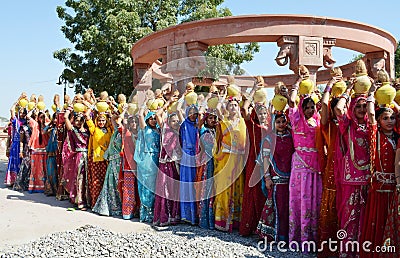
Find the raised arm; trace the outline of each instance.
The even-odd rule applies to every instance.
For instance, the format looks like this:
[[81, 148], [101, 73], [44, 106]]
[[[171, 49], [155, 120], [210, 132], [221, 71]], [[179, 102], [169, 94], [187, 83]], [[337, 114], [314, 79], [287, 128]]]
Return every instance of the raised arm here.
[[377, 88], [377, 87], [376, 83], [373, 82], [369, 90], [367, 100], [367, 112], [370, 125], [371, 124], [376, 124], [375, 113], [375, 100], [374, 95]]
[[71, 112], [70, 109], [67, 109], [64, 114], [64, 116], [65, 126], [68, 131], [72, 130], [73, 126], [71, 122], [69, 117]]
[[353, 87], [355, 82], [355, 78], [351, 78], [349, 82], [346, 90], [341, 96], [334, 110], [337, 117], [341, 117], [346, 114], [347, 110], [347, 104], [350, 98], [350, 93]]
[[322, 106], [321, 107], [321, 123], [322, 125], [326, 125], [328, 121], [329, 115], [329, 101], [330, 95], [332, 88], [333, 85], [341, 79], [340, 77], [333, 77], [327, 84], [324, 91], [321, 101]]
[[226, 94], [219, 96], [219, 100], [217, 105], [216, 107], [216, 111], [217, 115], [220, 120], [223, 120], [224, 113], [223, 110], [224, 109], [223, 104], [225, 100], [226, 96]]
[[288, 100], [288, 104], [290, 108], [294, 108], [295, 106], [296, 100], [298, 93], [299, 86], [301, 81], [302, 81], [302, 77], [300, 75], [298, 79], [292, 86], [291, 92]]
[[251, 113], [249, 109], [253, 99], [254, 95], [256, 91], [259, 87], [255, 81], [252, 89], [249, 94], [249, 95], [248, 99], [247, 97], [243, 104], [244, 118], [245, 120], [249, 120], [250, 119], [250, 115]]

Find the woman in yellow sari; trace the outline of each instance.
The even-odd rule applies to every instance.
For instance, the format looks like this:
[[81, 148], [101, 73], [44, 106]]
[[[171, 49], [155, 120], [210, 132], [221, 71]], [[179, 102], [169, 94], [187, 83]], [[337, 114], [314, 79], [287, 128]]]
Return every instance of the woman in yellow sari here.
[[236, 97], [229, 97], [226, 106], [227, 115], [224, 116], [222, 110], [222, 103], [226, 97], [221, 97], [217, 109], [217, 113], [221, 121], [217, 134], [218, 144], [218, 149], [214, 157], [215, 167], [214, 174], [215, 200], [214, 204], [215, 216], [215, 228], [224, 231], [230, 232], [234, 229], [239, 228], [239, 224], [241, 219], [241, 210], [244, 185], [244, 174], [242, 173], [245, 163], [246, 143], [246, 127], [244, 119], [240, 116], [239, 101]]

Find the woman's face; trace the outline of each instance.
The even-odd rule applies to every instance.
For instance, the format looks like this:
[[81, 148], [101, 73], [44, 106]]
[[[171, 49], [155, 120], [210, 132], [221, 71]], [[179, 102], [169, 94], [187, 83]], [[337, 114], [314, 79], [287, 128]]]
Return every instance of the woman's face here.
[[208, 127], [213, 128], [215, 128], [216, 124], [217, 126], [218, 120], [218, 119], [216, 115], [210, 115], [212, 114], [208, 115], [206, 119], [206, 125], [207, 123]]
[[20, 118], [24, 119], [26, 116], [26, 112], [25, 114], [24, 110], [21, 109], [19, 112], [19, 118]]
[[84, 121], [83, 117], [76, 117], [74, 120], [74, 127], [79, 128], [81, 128], [83, 126], [84, 122]]
[[267, 109], [265, 108], [261, 108], [257, 113], [258, 119], [260, 123], [261, 124], [266, 122], [267, 118]]
[[308, 102], [306, 106], [303, 108], [303, 112], [306, 120], [310, 119], [314, 114], [315, 112], [315, 106], [314, 102], [310, 101], [311, 102]]
[[198, 113], [196, 109], [195, 108], [191, 108], [188, 113], [188, 117], [190, 121], [195, 122], [198, 116]]
[[282, 116], [278, 117], [275, 121], [275, 128], [277, 133], [281, 132], [282, 133], [286, 131], [287, 127], [287, 121], [285, 117]]
[[104, 116], [100, 116], [97, 120], [97, 124], [99, 128], [104, 128], [106, 126], [107, 120]]
[[135, 119], [133, 118], [129, 118], [128, 121], [128, 127], [130, 131], [138, 130], [137, 129], [137, 124]]
[[149, 118], [148, 118], [147, 122], [148, 120], [148, 125], [151, 127], [156, 127], [157, 122], [155, 117], [154, 115], [152, 116]]
[[45, 114], [40, 114], [38, 117], [38, 122], [40, 122], [42, 124], [46, 123], [45, 122]]
[[363, 118], [365, 117], [367, 110], [367, 105], [366, 100], [362, 99], [356, 103], [356, 104], [354, 108], [354, 115], [357, 120], [365, 119]]
[[226, 108], [228, 112], [230, 115], [234, 115], [238, 114], [239, 106], [238, 102], [236, 101], [232, 101], [228, 102], [228, 103]]
[[384, 133], [385, 132], [390, 132], [394, 129], [395, 121], [396, 123], [395, 114], [392, 113], [394, 112], [386, 111], [379, 116], [379, 120], [378, 121], [380, 126]]
[[180, 126], [178, 117], [177, 115], [173, 115], [173, 116], [169, 118], [169, 125], [172, 129], [177, 130], [178, 130]]

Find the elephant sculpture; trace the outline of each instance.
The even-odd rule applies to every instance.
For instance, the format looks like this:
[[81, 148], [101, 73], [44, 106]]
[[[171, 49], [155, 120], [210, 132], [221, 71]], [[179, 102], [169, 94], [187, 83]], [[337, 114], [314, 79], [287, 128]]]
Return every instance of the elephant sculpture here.
[[297, 52], [296, 45], [294, 44], [286, 43], [281, 46], [276, 58], [275, 59], [276, 63], [280, 66], [284, 66], [288, 64], [289, 58], [291, 58], [292, 59]]
[[323, 50], [323, 66], [328, 69], [333, 68], [333, 67], [336, 62], [337, 61], [333, 58], [331, 48], [329, 47], [324, 47]]

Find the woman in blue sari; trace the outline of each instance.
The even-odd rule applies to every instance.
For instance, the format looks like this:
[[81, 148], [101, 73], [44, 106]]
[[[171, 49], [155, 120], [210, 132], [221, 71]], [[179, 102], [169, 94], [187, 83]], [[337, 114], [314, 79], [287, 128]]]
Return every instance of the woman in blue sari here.
[[56, 129], [57, 121], [57, 113], [54, 112], [52, 122], [47, 126], [43, 129], [48, 133], [50, 137], [46, 148], [47, 156], [47, 163], [46, 161], [47, 171], [46, 169], [47, 175], [45, 185], [45, 195], [51, 196], [56, 194], [58, 185], [57, 184], [57, 163], [56, 159], [58, 143], [57, 140], [57, 127]]
[[8, 186], [13, 186], [16, 180], [18, 172], [19, 172], [20, 168], [22, 153], [20, 153], [21, 148], [20, 147], [20, 127], [26, 124], [26, 117], [27, 113], [25, 108], [19, 107], [17, 116], [15, 112], [19, 99], [14, 103], [10, 110], [11, 114], [12, 129], [11, 138], [11, 145], [10, 149], [8, 165], [4, 184]]
[[197, 209], [196, 194], [194, 186], [194, 182], [196, 181], [196, 152], [199, 135], [199, 131], [197, 127], [198, 110], [197, 106], [193, 104], [186, 108], [186, 118], [181, 125], [180, 130], [180, 139], [182, 151], [182, 155], [180, 169], [180, 177], [181, 185], [180, 183], [181, 219], [194, 225], [198, 223]]
[[134, 157], [135, 162], [136, 160], [137, 166], [138, 190], [141, 204], [140, 207], [140, 214], [139, 216], [140, 222], [147, 222], [151, 223], [153, 220], [153, 216], [155, 196], [155, 188], [158, 169], [160, 146], [160, 133], [155, 116], [155, 112], [148, 112], [146, 116], [144, 116], [144, 105], [139, 110], [139, 126], [138, 137]]

